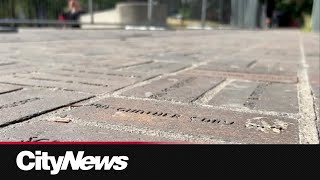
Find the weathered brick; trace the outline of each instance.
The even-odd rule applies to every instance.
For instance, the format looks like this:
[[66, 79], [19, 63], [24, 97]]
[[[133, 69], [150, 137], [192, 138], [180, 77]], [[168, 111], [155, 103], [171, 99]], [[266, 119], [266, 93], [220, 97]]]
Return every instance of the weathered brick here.
[[255, 82], [235, 81], [229, 85], [217, 94], [208, 104], [219, 106], [234, 107], [245, 107], [251, 109], [260, 110], [281, 112], [294, 113], [298, 113], [299, 109], [297, 95], [297, 86], [293, 84], [266, 83], [260, 82]]
[[192, 102], [198, 98], [207, 91], [218, 85], [223, 79], [219, 78], [213, 78], [204, 76], [186, 75], [180, 74], [182, 75], [169, 76], [140, 87], [135, 88], [122, 94], [126, 96], [148, 98], [162, 100], [186, 102]]
[[18, 121], [35, 116], [54, 109], [82, 100], [89, 98], [90, 96], [86, 94], [81, 94], [72, 92], [47, 90], [35, 89], [28, 89], [14, 92], [0, 95], [0, 117], [1, 115], [0, 124], [2, 125]]
[[63, 116], [67, 115], [68, 118], [80, 119], [86, 122], [97, 122], [122, 126], [132, 126], [140, 128], [148, 128], [193, 135], [205, 135], [205, 136], [226, 141], [245, 143], [298, 143], [298, 125], [296, 120], [279, 117], [235, 112], [220, 110], [209, 109], [196, 106], [174, 105], [170, 103], [120, 99], [116, 98], [109, 98], [84, 106], [76, 108], [69, 112], [60, 114]]
[[97, 142], [111, 142], [115, 141], [120, 142], [128, 141], [133, 142], [173, 142], [174, 140], [168, 138], [149, 136], [127, 132], [112, 130], [98, 127], [90, 126], [83, 126], [73, 123], [72, 121], [68, 123], [63, 123], [55, 122], [56, 119], [52, 118], [53, 119], [34, 122], [27, 122], [22, 125], [13, 125], [9, 128], [5, 130], [0, 130], [0, 141], [19, 142], [54, 142], [52, 141], [61, 142], [88, 142], [92, 141]]
[[68, 77], [60, 75], [54, 75], [42, 74], [36, 73], [38, 74], [17, 74], [14, 76], [6, 76], [0, 77], [0, 82], [11, 83], [25, 85], [31, 85], [31, 86], [59, 88], [83, 92], [95, 93], [99, 94], [103, 93], [107, 93], [115, 90], [132, 84], [136, 82], [135, 78], [126, 77], [108, 76], [104, 76], [104, 79], [99, 79], [79, 77]]

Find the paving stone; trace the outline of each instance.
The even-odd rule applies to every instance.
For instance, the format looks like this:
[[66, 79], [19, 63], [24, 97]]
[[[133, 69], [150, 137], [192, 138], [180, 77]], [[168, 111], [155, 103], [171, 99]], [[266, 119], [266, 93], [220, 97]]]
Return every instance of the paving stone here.
[[281, 112], [294, 113], [299, 113], [299, 108], [297, 96], [297, 86], [290, 84], [268, 83], [249, 82], [239, 81], [235, 81], [226, 87], [215, 96], [208, 104], [219, 106], [234, 107], [245, 107], [250, 109]]
[[3, 94], [19, 90], [23, 89], [21, 87], [17, 86], [10, 85], [0, 84], [0, 94]]
[[56, 75], [58, 76], [69, 77], [83, 78], [88, 80], [91, 79], [95, 79], [104, 80], [106, 75], [107, 76], [124, 77], [138, 79], [142, 79], [142, 77], [138, 75], [124, 74], [117, 72], [104, 71], [96, 71], [88, 69], [86, 70], [75, 70], [66, 68], [63, 68], [59, 69], [42, 69], [36, 72], [38, 73], [50, 75], [54, 76]]
[[83, 92], [96, 93], [107, 93], [115, 90], [132, 84], [136, 82], [136, 79], [127, 77], [111, 76], [107, 76], [103, 79], [98, 79], [75, 77], [68, 77], [59, 75], [37, 74], [17, 74], [14, 76], [8, 76], [0, 77], [0, 82], [11, 83], [23, 85], [28, 85], [42, 87], [53, 87]]
[[210, 77], [200, 76], [185, 75], [181, 74], [182, 75], [169, 76], [140, 87], [138, 87], [123, 93], [126, 96], [148, 98], [153, 99], [173, 101], [184, 102], [191, 102], [197, 99], [206, 92], [211, 89], [215, 87], [224, 80], [220, 78], [214, 78]]
[[151, 63], [152, 61], [144, 59], [137, 59], [120, 56], [116, 58], [114, 58], [111, 55], [105, 56], [91, 57], [87, 57], [76, 54], [49, 54], [45, 55], [45, 58], [43, 54], [41, 54], [36, 58], [38, 59], [46, 59], [44, 60], [39, 61], [41, 62], [35, 61], [35, 55], [31, 54], [28, 58], [27, 60], [24, 55], [23, 57], [27, 62], [32, 64], [45, 66], [50, 64], [56, 67], [62, 67], [60, 66], [70, 67], [71, 64], [74, 70], [75, 69], [81, 69], [90, 67], [93, 68], [98, 68], [101, 70], [112, 69], [141, 65]]
[[255, 49], [248, 54], [249, 53], [243, 53], [236, 57], [239, 58], [254, 58], [258, 60], [263, 62], [264, 61], [284, 62], [297, 62], [299, 61], [301, 57], [300, 50], [298, 45], [295, 46], [291, 46], [285, 45], [285, 47], [277, 47], [273, 48], [271, 47], [267, 47]]
[[27, 90], [22, 90], [10, 93], [0, 95], [0, 117], [1, 115], [0, 123], [2, 127], [2, 125], [22, 120], [26, 118], [31, 118], [31, 117], [57, 108], [63, 106], [89, 98], [92, 96], [85, 94], [81, 94], [72, 92], [47, 90], [37, 89], [25, 89]]
[[[168, 132], [173, 134], [178, 132], [180, 136], [189, 134], [200, 139], [219, 139], [229, 142], [252, 143], [299, 143], [298, 137], [299, 130], [296, 120], [273, 116], [255, 114], [249, 109], [267, 111], [263, 114], [292, 113], [293, 117], [298, 117], [297, 92], [297, 72], [303, 67], [299, 65], [301, 61], [300, 36], [302, 38], [308, 69], [308, 75], [314, 98], [316, 111], [319, 104], [319, 57], [320, 53], [319, 42], [319, 34], [285, 30], [277, 31], [244, 31], [240, 30], [202, 31], [153, 31], [147, 32], [111, 30], [103, 31], [35, 30], [28, 30], [21, 28], [17, 34], [8, 35], [0, 34], [0, 106], [1, 124], [32, 117], [47, 111], [92, 95], [106, 94], [159, 75], [166, 75], [161, 79], [144, 86], [131, 89], [123, 93], [120, 99], [110, 98], [97, 103], [110, 105], [111, 107], [101, 105], [78, 107], [71, 111], [67, 117], [79, 118], [85, 122], [91, 121], [106, 124], [114, 124], [124, 127], [135, 126], [139, 129], [152, 129], [154, 133]], [[162, 139], [151, 139], [156, 136], [147, 137], [136, 132], [108, 130], [106, 137], [100, 134], [98, 128], [72, 122], [55, 126], [46, 121], [38, 122], [35, 117], [29, 120], [35, 124], [23, 123], [13, 124], [1, 129], [0, 137], [19, 141], [37, 135], [41, 138], [71, 141], [76, 140], [118, 140], [122, 141], [139, 139], [157, 141]], [[205, 95], [214, 95], [213, 99], [207, 103], [220, 108], [216, 108], [190, 103], [202, 95], [217, 84], [218, 90]], [[175, 76], [167, 77], [167, 73], [178, 71], [192, 65], [196, 68]], [[237, 80], [223, 89], [224, 84], [219, 84], [222, 79]], [[247, 107], [248, 111], [244, 108], [242, 113], [232, 111], [232, 107]], [[207, 65], [197, 67], [200, 62], [211, 62]], [[65, 133], [65, 137], [60, 136], [57, 131]], [[46, 90], [48, 86], [57, 91]], [[79, 92], [84, 92], [91, 95], [85, 95]], [[137, 100], [145, 97], [145, 101]]]
[[175, 72], [179, 70], [181, 70], [187, 67], [190, 67], [187, 65], [176, 63], [171, 63], [155, 62], [155, 63], [139, 65], [140, 66], [129, 67], [125, 70], [136, 72], [141, 72], [159, 74]]
[[[48, 66], [43, 65], [35, 71], [40, 72], [49, 72], [60, 73], [60, 71], [64, 71], [62, 74], [68, 73], [78, 75], [80, 75], [76, 73], [86, 73], [91, 74], [112, 76], [133, 77], [141, 79], [141, 80], [146, 79], [163, 74], [171, 72], [177, 71], [188, 66], [186, 65], [180, 65], [176, 63], [152, 63], [152, 61], [145, 61], [142, 63], [131, 63], [128, 65], [118, 65], [112, 66], [107, 66], [89, 65], [83, 66], [85, 65], [72, 65], [72, 69], [71, 66], [66, 64], [55, 64]], [[145, 67], [143, 66], [147, 66], [150, 68]], [[138, 69], [142, 68], [142, 70]]]
[[184, 53], [174, 52], [161, 52], [159, 53], [145, 56], [147, 57], [145, 58], [149, 58], [153, 60], [162, 61], [171, 62], [182, 63], [186, 64], [186, 63], [190, 64], [198, 62], [202, 62], [197, 58], [198, 54], [189, 52]]
[[36, 72], [43, 73], [54, 75], [70, 77], [76, 77], [88, 79], [92, 78], [97, 79], [101, 79], [105, 80], [105, 77], [113, 77], [111, 76], [117, 77], [121, 77], [133, 79], [137, 81], [142, 81], [158, 75], [160, 75], [161, 74], [145, 73], [137, 72], [133, 72], [122, 70], [118, 70], [102, 68], [96, 68], [92, 67], [84, 68], [79, 68], [73, 69], [67, 66], [62, 67], [58, 67], [54, 66], [52, 67], [48, 67], [40, 69]]
[[10, 62], [4, 62], [0, 63], [0, 75], [14, 74], [24, 72], [30, 72], [34, 70], [36, 68], [24, 63], [20, 63], [12, 61], [8, 61]]
[[209, 136], [210, 138], [233, 142], [248, 143], [298, 143], [298, 126], [296, 120], [279, 117], [261, 115], [226, 111], [222, 110], [216, 110], [193, 106], [175, 105], [170, 103], [132, 100], [113, 98], [109, 98], [93, 103], [90, 105], [82, 106], [60, 115], [65, 116], [71, 119], [75, 119], [87, 122], [97, 122], [121, 126], [132, 126], [140, 128], [148, 128], [193, 135], [197, 136], [202, 135]]
[[297, 76], [284, 76], [280, 75], [264, 74], [247, 73], [239, 72], [233, 72], [217, 71], [207, 70], [196, 69], [192, 70], [189, 70], [184, 73], [188, 74], [197, 75], [207, 76], [215, 78], [221, 77], [219, 78], [225, 78], [241, 80], [261, 81], [264, 82], [270, 82], [287, 83], [294, 84], [298, 83], [298, 79]]
[[54, 142], [84, 142], [111, 142], [115, 141], [120, 142], [128, 141], [133, 142], [173, 142], [172, 139], [150, 136], [142, 135], [126, 132], [111, 130], [98, 127], [86, 126], [81, 126], [72, 122], [56, 122], [54, 118], [53, 119], [34, 122], [28, 122], [22, 125], [24, 126], [17, 125], [13, 125], [9, 128], [4, 130], [0, 130], [0, 141], [13, 142]]
[[217, 60], [206, 65], [201, 66], [196, 69], [205, 70], [219, 71], [230, 72], [240, 72], [244, 73], [263, 74], [274, 75], [293, 76], [297, 76], [297, 74], [298, 64], [290, 63], [286, 63], [274, 61], [261, 61], [258, 59], [253, 58], [251, 59], [239, 59], [235, 58], [227, 59], [223, 59]]

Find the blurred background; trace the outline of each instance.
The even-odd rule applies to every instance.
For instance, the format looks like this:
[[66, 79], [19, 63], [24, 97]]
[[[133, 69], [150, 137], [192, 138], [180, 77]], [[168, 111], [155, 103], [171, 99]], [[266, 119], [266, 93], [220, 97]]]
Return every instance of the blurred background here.
[[[145, 29], [149, 28], [158, 29], [203, 29], [226, 28], [244, 28], [248, 29], [265, 28], [299, 28], [308, 31], [319, 31], [320, 12], [320, 4], [319, 0], [277, 0], [273, 1], [263, 0], [76, 0], [0, 0], [0, 26], [23, 27], [44, 27], [67, 28], [80, 28], [84, 29], [93, 28], [132, 29]], [[71, 3], [78, 3], [78, 7], [73, 9]], [[268, 13], [271, 9], [272, 15], [268, 20]]]

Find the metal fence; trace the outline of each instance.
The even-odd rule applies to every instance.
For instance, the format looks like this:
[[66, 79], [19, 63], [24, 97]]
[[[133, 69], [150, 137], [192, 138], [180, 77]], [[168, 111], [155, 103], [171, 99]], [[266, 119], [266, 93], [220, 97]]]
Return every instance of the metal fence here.
[[[79, 0], [82, 7], [83, 13], [79, 19], [75, 20], [62, 20], [60, 16], [67, 11], [68, 4], [68, 0], [0, 0], [0, 24], [3, 25], [28, 26], [60, 26], [76, 25], [96, 27], [117, 27], [122, 28], [129, 25], [156, 26], [160, 25], [177, 28], [186, 28], [213, 27], [224, 24], [225, 25], [229, 24], [230, 15], [230, 0], [147, 0], [144, 2], [129, 2], [138, 6], [145, 4], [146, 8], [146, 13], [140, 7], [140, 12], [135, 11], [131, 8], [121, 6], [125, 0]], [[122, 16], [126, 16], [126, 18], [119, 19], [118, 15], [115, 13], [122, 13]], [[163, 5], [162, 11], [157, 6]], [[130, 20], [123, 20], [135, 16]], [[133, 13], [137, 13], [139, 15], [133, 15]], [[165, 23], [157, 23], [161, 21]]]
[[[63, 19], [64, 15], [68, 10], [68, 0], [0, 0], [0, 25], [22, 26], [53, 27], [77, 27], [88, 28], [92, 27], [113, 28], [125, 28], [129, 26], [151, 26], [168, 28], [199, 29], [223, 27], [252, 28], [259, 28], [263, 27], [265, 6], [262, 4], [263, 0], [130, 0], [78, 0], [81, 5], [83, 14], [76, 19]], [[319, 15], [318, 8], [314, 8], [314, 16]]]

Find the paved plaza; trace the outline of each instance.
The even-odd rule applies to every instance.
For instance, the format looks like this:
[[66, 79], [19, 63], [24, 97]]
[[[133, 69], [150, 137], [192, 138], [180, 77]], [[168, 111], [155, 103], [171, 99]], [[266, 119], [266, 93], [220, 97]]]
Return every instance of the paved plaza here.
[[319, 34], [301, 32], [297, 30], [277, 30], [257, 31], [223, 30], [153, 31], [96, 30], [22, 29], [17, 33], [0, 33], [0, 141], [31, 142], [57, 141], [61, 142], [86, 141], [102, 142], [111, 141], [220, 144], [319, 144], [319, 115], [320, 82], [319, 63]]

